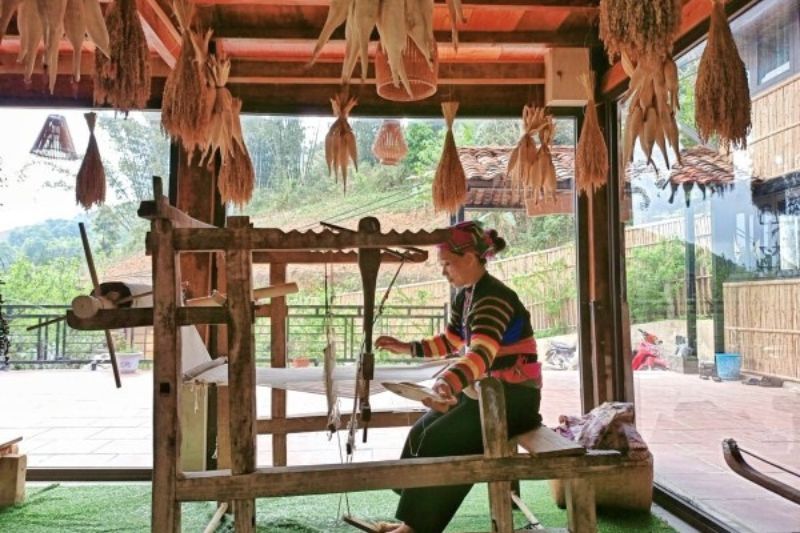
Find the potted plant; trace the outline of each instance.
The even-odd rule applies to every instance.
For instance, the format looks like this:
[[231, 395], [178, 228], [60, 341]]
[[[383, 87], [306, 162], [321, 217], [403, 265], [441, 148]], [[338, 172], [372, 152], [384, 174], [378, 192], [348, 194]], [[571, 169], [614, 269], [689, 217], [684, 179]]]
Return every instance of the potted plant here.
[[143, 352], [130, 343], [124, 333], [120, 332], [114, 336], [114, 343], [118, 366], [120, 373], [124, 373], [128, 374], [137, 372], [140, 360], [143, 356]]

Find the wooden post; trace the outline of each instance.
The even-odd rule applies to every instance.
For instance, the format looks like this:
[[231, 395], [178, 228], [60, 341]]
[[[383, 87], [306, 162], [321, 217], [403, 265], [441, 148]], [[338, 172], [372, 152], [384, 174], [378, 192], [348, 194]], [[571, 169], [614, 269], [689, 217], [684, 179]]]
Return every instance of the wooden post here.
[[594, 487], [591, 480], [587, 477], [575, 478], [565, 480], [565, 496], [567, 505], [568, 523], [568, 528], [571, 533], [592, 533], [597, 531]]
[[[251, 297], [252, 288], [251, 249], [226, 250], [226, 264], [229, 316], [228, 331], [229, 385], [229, 408], [231, 455], [231, 470], [233, 475], [252, 473], [256, 468], [256, 392], [253, 321], [254, 313]], [[255, 530], [255, 499], [234, 500], [235, 532], [240, 533], [249, 533]], [[233, 230], [236, 239], [249, 228], [249, 217], [230, 217], [229, 228]]]
[[[287, 364], [287, 333], [286, 320], [288, 309], [285, 297], [271, 299], [270, 333], [271, 367], [276, 368], [285, 368]], [[272, 435], [273, 453], [273, 466], [287, 466], [287, 437], [285, 433], [277, 433]], [[271, 419], [285, 419], [287, 415], [286, 410], [286, 390], [272, 387], [271, 394]], [[270, 268], [270, 285], [286, 283], [286, 263], [271, 263]]]
[[[503, 386], [501, 382], [493, 378], [485, 378], [479, 382], [480, 393], [479, 397], [484, 450], [484, 456], [488, 458], [496, 458], [509, 456], [508, 434], [506, 416], [506, 410]], [[511, 492], [511, 481], [506, 481], [488, 482], [489, 490], [490, 509], [492, 524], [492, 533], [509, 533], [513, 531], [513, 526]]]
[[180, 430], [179, 401], [180, 389], [178, 382], [181, 371], [179, 328], [176, 322], [176, 310], [178, 306], [178, 284], [176, 266], [176, 255], [172, 245], [172, 225], [167, 219], [157, 219], [152, 222], [154, 297], [154, 354], [153, 377], [153, 472], [152, 495], [152, 519], [151, 528], [153, 532], [177, 533], [181, 531], [180, 503], [176, 500], [176, 481], [180, 459]]

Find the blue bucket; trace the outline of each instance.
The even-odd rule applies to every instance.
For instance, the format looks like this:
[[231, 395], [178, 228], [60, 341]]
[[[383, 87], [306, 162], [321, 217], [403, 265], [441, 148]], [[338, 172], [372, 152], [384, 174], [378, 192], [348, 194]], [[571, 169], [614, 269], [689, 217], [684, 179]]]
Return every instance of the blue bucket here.
[[740, 379], [741, 364], [742, 362], [741, 355], [737, 353], [717, 353], [715, 356], [715, 360], [717, 375], [723, 380], [736, 380]]

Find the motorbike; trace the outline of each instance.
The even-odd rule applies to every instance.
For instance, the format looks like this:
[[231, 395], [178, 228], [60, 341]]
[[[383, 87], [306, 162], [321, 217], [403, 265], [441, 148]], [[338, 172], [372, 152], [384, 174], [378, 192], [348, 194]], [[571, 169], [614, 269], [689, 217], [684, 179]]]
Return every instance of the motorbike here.
[[545, 355], [545, 366], [551, 368], [559, 370], [575, 369], [577, 366], [576, 345], [560, 341], [550, 341], [550, 345]]
[[633, 355], [632, 368], [634, 371], [641, 370], [668, 370], [669, 366], [667, 362], [662, 356], [662, 347], [663, 341], [654, 334], [640, 329], [638, 329], [642, 337], [636, 350]]

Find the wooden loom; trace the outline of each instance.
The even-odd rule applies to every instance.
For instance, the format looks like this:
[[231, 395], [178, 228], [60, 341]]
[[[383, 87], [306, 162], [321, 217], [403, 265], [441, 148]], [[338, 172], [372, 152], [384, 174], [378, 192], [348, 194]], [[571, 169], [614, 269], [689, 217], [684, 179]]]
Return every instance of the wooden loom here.
[[[355, 257], [360, 265], [367, 302], [374, 302], [375, 281], [381, 260], [398, 260], [397, 254], [379, 251], [391, 247], [426, 246], [444, 241], [446, 230], [380, 233], [376, 219], [363, 219], [358, 231], [325, 230], [320, 233], [251, 228], [247, 217], [230, 217], [225, 229], [198, 222], [168, 204], [158, 179], [154, 180], [155, 202], [143, 202], [138, 214], [152, 221], [146, 245], [153, 258], [154, 298], [153, 309], [101, 309], [89, 320], [70, 314], [67, 321], [79, 330], [154, 325], [154, 395], [152, 532], [178, 532], [181, 527], [181, 501], [224, 501], [215, 517], [217, 521], [230, 501], [237, 533], [255, 530], [255, 498], [264, 497], [489, 482], [493, 531], [506, 533], [512, 531], [510, 480], [567, 478], [567, 499], [570, 531], [595, 531], [593, 489], [585, 474], [626, 465], [625, 459], [615, 452], [588, 452], [545, 428], [530, 431], [512, 444], [507, 442], [502, 387], [493, 379], [482, 380], [481, 402], [485, 455], [377, 461], [351, 464], [256, 468], [256, 434], [272, 432], [274, 443], [282, 441], [283, 451], [274, 453], [274, 464], [285, 464], [285, 435], [291, 432], [320, 431], [327, 421], [327, 415], [285, 418], [285, 396], [281, 419], [274, 411], [272, 420], [256, 420], [255, 369], [253, 323], [256, 315], [273, 314], [286, 304], [275, 301], [269, 306], [253, 306], [251, 270], [255, 258], [269, 259], [283, 275], [287, 262], [310, 262], [312, 256], [327, 256], [330, 262], [348, 262]], [[227, 324], [228, 355], [227, 436], [230, 442], [230, 469], [201, 472], [183, 472], [181, 466], [181, 418], [180, 403], [182, 376], [179, 326], [194, 324]], [[227, 279], [227, 299], [225, 307], [181, 307], [177, 257], [180, 252], [224, 250]], [[372, 427], [410, 426], [422, 411], [371, 413]], [[360, 363], [363, 381], [359, 393], [362, 421], [369, 407], [362, 397], [373, 361], [363, 358]], [[365, 341], [362, 355], [370, 353], [373, 305], [365, 305]], [[517, 443], [532, 455], [515, 454]], [[359, 252], [346, 254], [334, 250], [354, 249]], [[220, 445], [220, 457], [229, 455]]]

